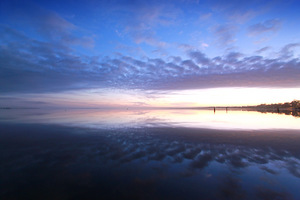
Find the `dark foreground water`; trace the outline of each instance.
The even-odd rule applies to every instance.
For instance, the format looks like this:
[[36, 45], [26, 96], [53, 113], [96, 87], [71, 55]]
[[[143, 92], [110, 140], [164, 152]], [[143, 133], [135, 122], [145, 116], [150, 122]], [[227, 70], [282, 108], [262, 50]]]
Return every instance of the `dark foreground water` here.
[[[240, 119], [242, 115], [253, 115], [253, 113], [214, 113], [201, 111], [194, 119], [192, 113], [186, 113], [180, 118], [177, 110], [171, 118], [172, 111], [155, 114], [151, 111], [128, 113], [113, 115], [106, 110], [96, 114], [91, 111], [61, 112], [39, 112], [1, 111], [0, 124], [0, 199], [250, 199], [300, 199], [300, 129], [299, 118], [285, 118], [286, 116], [273, 114], [269, 116], [256, 113], [255, 117], [244, 116], [243, 120], [257, 119], [258, 128], [252, 126], [255, 122], [248, 122], [243, 125], [227, 122], [233, 119]], [[261, 127], [260, 121], [272, 122]], [[278, 127], [280, 119], [292, 119], [285, 121]], [[269, 127], [276, 121], [275, 128]]]

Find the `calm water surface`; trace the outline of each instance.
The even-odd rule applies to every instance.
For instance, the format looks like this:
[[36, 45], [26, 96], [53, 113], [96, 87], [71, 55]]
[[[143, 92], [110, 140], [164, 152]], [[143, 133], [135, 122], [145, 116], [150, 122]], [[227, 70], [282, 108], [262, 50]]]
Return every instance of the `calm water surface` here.
[[252, 112], [216, 110], [215, 114], [212, 110], [42, 110], [12, 110], [0, 110], [0, 199], [250, 199], [300, 199], [300, 119], [291, 115]]

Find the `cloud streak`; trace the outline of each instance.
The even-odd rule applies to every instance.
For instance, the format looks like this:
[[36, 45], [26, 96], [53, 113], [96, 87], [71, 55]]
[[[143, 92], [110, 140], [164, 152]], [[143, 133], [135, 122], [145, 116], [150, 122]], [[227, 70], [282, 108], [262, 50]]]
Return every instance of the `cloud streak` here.
[[228, 25], [224, 24], [226, 25], [219, 25], [213, 28], [213, 32], [216, 37], [217, 44], [221, 46], [227, 46], [233, 44], [235, 41], [235, 35], [237, 31], [237, 27], [233, 25]]
[[282, 22], [280, 20], [276, 19], [270, 19], [272, 20], [267, 20], [250, 26], [248, 29], [248, 33], [252, 36], [254, 36], [262, 34], [268, 32], [277, 32], [281, 27]]
[[83, 29], [79, 27], [67, 20], [62, 17], [57, 13], [43, 8], [39, 6], [29, 2], [23, 3], [13, 1], [6, 3], [7, 8], [4, 12], [8, 10], [12, 11], [6, 15], [10, 16], [8, 21], [19, 26], [27, 26], [23, 28], [25, 30], [29, 27], [44, 40], [49, 42], [56, 43], [66, 46], [80, 46], [86, 48], [90, 48], [94, 47], [95, 43], [94, 39], [92, 35], [87, 35]]
[[131, 38], [136, 44], [140, 44], [144, 43], [152, 46], [161, 48], [166, 46], [168, 44], [165, 42], [160, 40], [155, 31], [157, 27], [161, 27], [168, 26], [174, 24], [180, 14], [179, 10], [168, 3], [164, 3], [158, 4], [154, 2], [149, 2], [145, 3], [138, 1], [137, 2], [131, 3], [127, 5], [120, 6], [113, 9], [113, 12], [124, 12], [124, 19], [121, 19], [121, 25], [120, 25], [123, 29], [123, 34], [128, 34]]

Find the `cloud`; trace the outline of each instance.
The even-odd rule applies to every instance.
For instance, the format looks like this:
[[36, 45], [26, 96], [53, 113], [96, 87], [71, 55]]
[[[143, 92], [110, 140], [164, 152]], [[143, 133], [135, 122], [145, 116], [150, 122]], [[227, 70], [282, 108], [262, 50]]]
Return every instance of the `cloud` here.
[[233, 0], [227, 1], [220, 1], [216, 0], [218, 1], [212, 1], [212, 10], [217, 13], [220, 14], [224, 15], [229, 21], [239, 23], [241, 24], [246, 22], [252, 19], [258, 15], [265, 12], [266, 8], [268, 8], [270, 3], [265, 1], [264, 2], [252, 1], [243, 1], [243, 3], [240, 3], [240, 1]]
[[77, 35], [76, 31], [77, 32], [80, 32], [80, 28], [60, 17], [57, 13], [51, 12], [47, 12], [43, 15], [39, 15], [38, 28], [37, 30], [43, 35], [52, 41], [61, 42], [66, 45], [77, 45], [82, 46], [87, 48], [91, 48], [94, 47], [94, 40], [92, 36], [83, 36]]
[[201, 43], [202, 48], [204, 49], [210, 46], [206, 43]]
[[204, 66], [208, 66], [210, 65], [210, 61], [206, 56], [205, 54], [199, 51], [191, 51], [193, 52], [189, 52], [189, 56], [194, 60], [195, 60], [197, 64]]
[[190, 51], [198, 49], [194, 46], [189, 44], [180, 44], [179, 43], [178, 48], [183, 50], [184, 51]]
[[256, 51], [254, 52], [258, 54], [259, 54], [269, 50], [272, 48], [270, 47], [264, 47], [262, 48], [261, 48]]
[[217, 45], [224, 46], [228, 46], [234, 43], [236, 39], [234, 38], [237, 31], [237, 27], [233, 25], [229, 25], [224, 24], [226, 25], [219, 25], [213, 28], [212, 31], [216, 37], [216, 39]]
[[129, 35], [135, 43], [139, 44], [144, 43], [153, 46], [161, 48], [166, 46], [168, 44], [165, 42], [160, 40], [156, 33], [156, 28], [168, 26], [175, 24], [176, 20], [180, 14], [180, 10], [168, 3], [162, 3], [158, 4], [154, 2], [146, 2], [148, 3], [138, 1], [127, 5], [120, 6], [112, 11], [115, 12], [124, 12], [124, 19], [121, 19], [121, 27], [123, 27], [123, 32]]
[[272, 20], [267, 20], [263, 22], [262, 22], [252, 25], [248, 28], [248, 32], [250, 36], [254, 36], [267, 32], [276, 32], [280, 29], [282, 24], [281, 20], [277, 19], [270, 19]]
[[159, 47], [164, 47], [168, 44], [166, 42], [160, 41], [157, 39], [155, 35], [156, 35], [154, 31], [149, 28], [145, 28], [141, 27], [137, 28], [138, 27], [134, 28], [130, 27], [132, 28], [128, 28], [127, 30], [131, 35], [135, 43], [138, 44], [145, 43], [152, 46]]
[[212, 13], [205, 13], [207, 14], [202, 14], [199, 19], [202, 21], [208, 20], [212, 17]]
[[1, 25], [0, 30], [0, 37], [4, 39], [0, 47], [0, 92], [39, 92], [62, 91], [80, 89], [105, 88], [135, 89], [148, 90], [170, 90], [193, 89], [220, 87], [298, 87], [300, 84], [300, 63], [299, 59], [293, 56], [293, 49], [299, 45], [298, 43], [289, 44], [282, 48], [278, 57], [272, 59], [261, 56], [248, 56], [238, 52], [231, 52], [225, 55], [212, 58], [200, 51], [187, 51], [187, 57], [175, 56], [166, 59], [145, 57], [142, 59], [117, 54], [113, 57], [98, 57], [85, 55], [81, 55], [59, 44], [34, 40], [15, 30]]
[[294, 55], [294, 54], [293, 50], [298, 47], [300, 46], [300, 43], [291, 43], [286, 45], [281, 49], [280, 53], [279, 51], [279, 55], [280, 55], [282, 59], [289, 59], [293, 57]]
[[198, 156], [196, 159], [195, 158], [191, 164], [191, 167], [194, 168], [202, 169], [208, 166], [211, 161], [212, 161], [214, 157], [209, 153], [206, 154]]
[[94, 47], [94, 39], [92, 35], [87, 35], [84, 30], [67, 20], [62, 17], [57, 13], [53, 11], [48, 10], [29, 2], [25, 2], [21, 3], [13, 1], [6, 3], [7, 10], [12, 11], [6, 15], [9, 16], [7, 21], [22, 27], [24, 27], [25, 31], [29, 27], [40, 37], [49, 42], [56, 43], [67, 46], [81, 46], [86, 48], [90, 48]]

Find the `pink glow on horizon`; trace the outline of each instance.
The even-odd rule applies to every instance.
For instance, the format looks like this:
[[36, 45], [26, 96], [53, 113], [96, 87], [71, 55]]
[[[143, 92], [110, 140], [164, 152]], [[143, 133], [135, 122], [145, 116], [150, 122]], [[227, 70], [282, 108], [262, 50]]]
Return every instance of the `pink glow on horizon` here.
[[[4, 106], [11, 107], [72, 107], [76, 108], [115, 107], [196, 107], [219, 106], [235, 106], [256, 105], [264, 103], [280, 103], [293, 101], [295, 99], [300, 99], [300, 88], [286, 88], [282, 89], [278, 88], [216, 88], [214, 89], [193, 90], [165, 91], [153, 91], [131, 90], [88, 90], [72, 91], [61, 93], [30, 94], [24, 95], [22, 99], [15, 102], [10, 100], [3, 104]], [[33, 102], [41, 102], [44, 103], [40, 105]]]

